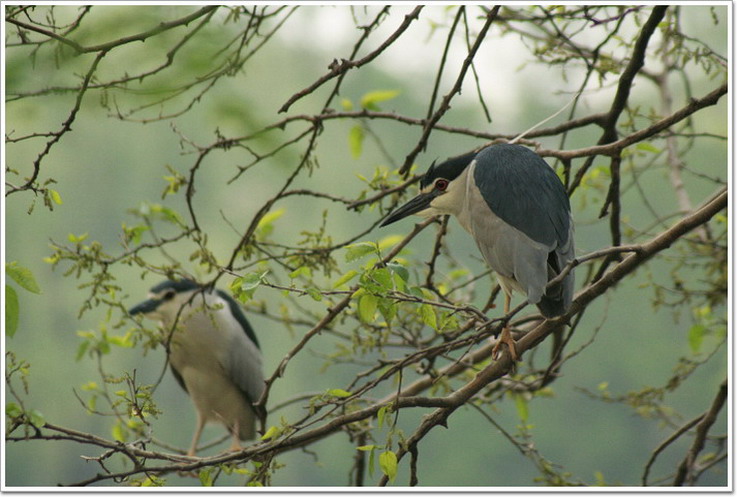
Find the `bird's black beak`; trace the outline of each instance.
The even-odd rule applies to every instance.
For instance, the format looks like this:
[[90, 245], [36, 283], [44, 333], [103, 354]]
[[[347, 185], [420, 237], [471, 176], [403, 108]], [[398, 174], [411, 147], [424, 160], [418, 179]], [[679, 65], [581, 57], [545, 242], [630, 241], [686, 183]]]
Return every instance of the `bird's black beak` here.
[[144, 301], [137, 305], [133, 307], [128, 311], [130, 315], [142, 314], [146, 314], [155, 310], [160, 305], [160, 300], [152, 299]]
[[410, 215], [415, 214], [429, 208], [432, 201], [436, 196], [435, 191], [427, 193], [421, 193], [394, 211], [381, 223], [380, 227], [386, 226], [406, 217]]

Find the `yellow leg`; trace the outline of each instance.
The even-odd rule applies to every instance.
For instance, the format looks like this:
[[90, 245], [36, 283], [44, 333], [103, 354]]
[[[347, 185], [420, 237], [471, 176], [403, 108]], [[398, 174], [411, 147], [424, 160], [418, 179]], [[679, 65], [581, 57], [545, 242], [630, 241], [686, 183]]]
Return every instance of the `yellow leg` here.
[[[508, 322], [503, 328], [496, 344], [492, 350], [492, 357], [495, 361], [500, 353], [501, 345], [506, 344], [510, 352], [511, 357], [514, 362], [518, 361], [518, 356], [516, 350], [516, 343], [511, 335]], [[511, 295], [505, 292], [504, 309], [504, 315], [508, 314], [510, 309]]]
[[240, 451], [242, 448], [240, 441], [239, 432], [239, 423], [237, 419], [234, 425], [231, 430], [232, 438], [232, 442], [229, 451], [233, 452]]
[[194, 433], [190, 448], [188, 452], [188, 456], [195, 456], [196, 452], [197, 445], [199, 441], [201, 434], [205, 424], [205, 419], [198, 411], [197, 416], [197, 423], [195, 433]]

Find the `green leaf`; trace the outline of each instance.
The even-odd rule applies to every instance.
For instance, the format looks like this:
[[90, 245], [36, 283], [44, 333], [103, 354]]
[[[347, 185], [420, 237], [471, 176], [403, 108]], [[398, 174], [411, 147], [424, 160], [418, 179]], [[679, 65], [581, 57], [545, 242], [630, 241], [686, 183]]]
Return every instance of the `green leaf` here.
[[89, 341], [82, 341], [78, 347], [77, 352], [75, 359], [75, 361], [79, 361], [84, 355], [89, 347], [90, 343]]
[[344, 111], [349, 111], [353, 110], [353, 104], [351, 100], [347, 98], [342, 98], [341, 101], [341, 107], [342, 107]]
[[126, 438], [125, 431], [120, 423], [116, 422], [113, 426], [111, 431], [111, 435], [114, 440], [121, 442], [125, 442]]
[[322, 293], [316, 288], [312, 287], [305, 289], [306, 293], [314, 300], [320, 302], [318, 301], [322, 301], [323, 297]]
[[62, 205], [63, 204], [61, 196], [58, 191], [52, 189], [48, 189], [49, 194], [52, 201], [58, 205]]
[[330, 396], [342, 398], [348, 397], [352, 395], [352, 393], [342, 389], [337, 388], [335, 389], [329, 389], [326, 393]]
[[84, 233], [80, 235], [76, 235], [72, 233], [69, 233], [67, 239], [72, 243], [78, 244], [82, 242], [89, 236], [88, 233]]
[[37, 428], [42, 428], [45, 424], [45, 419], [42, 413], [37, 410], [33, 409], [28, 413], [28, 417], [31, 424]]
[[337, 280], [333, 286], [333, 290], [344, 285], [358, 275], [358, 272], [355, 270], [350, 270], [347, 272], [341, 277]]
[[514, 393], [512, 394], [519, 417], [522, 422], [527, 422], [529, 415], [528, 404], [526, 399], [523, 394]]
[[267, 236], [274, 230], [273, 224], [276, 220], [283, 216], [287, 209], [282, 208], [274, 211], [269, 212], [262, 217], [259, 221], [256, 228], [262, 238], [263, 237]]
[[385, 475], [389, 478], [390, 482], [393, 482], [397, 474], [397, 456], [393, 451], [389, 450], [380, 454], [379, 459], [379, 464], [380, 468]]
[[290, 273], [289, 276], [290, 279], [294, 279], [300, 276], [304, 276], [308, 278], [312, 278], [312, 272], [310, 268], [306, 266], [301, 266], [295, 270]]
[[143, 204], [139, 210], [140, 214], [144, 216], [152, 215], [154, 217], [180, 226], [184, 224], [180, 215], [173, 209], [164, 205], [155, 203], [149, 203], [147, 204]]
[[349, 245], [346, 247], [347, 251], [345, 258], [346, 258], [346, 262], [351, 262], [360, 258], [364, 257], [369, 254], [378, 252], [378, 247], [375, 243], [371, 242], [360, 242], [355, 244]]
[[362, 126], [359, 124], [352, 127], [349, 132], [348, 138], [349, 148], [353, 159], [357, 159], [361, 156], [364, 137], [364, 131]]
[[694, 354], [699, 353], [703, 340], [706, 333], [706, 327], [701, 324], [694, 324], [690, 329], [688, 335], [688, 341], [691, 349]]
[[381, 429], [383, 425], [386, 413], [390, 409], [390, 405], [385, 405], [380, 408], [377, 413], [378, 428]]
[[397, 313], [397, 303], [387, 298], [383, 298], [379, 300], [378, 307], [379, 312], [381, 313], [387, 323], [391, 323]]
[[19, 405], [14, 402], [7, 402], [5, 409], [6, 416], [12, 419], [19, 418], [23, 413], [22, 409]]
[[19, 319], [19, 303], [17, 295], [14, 288], [6, 284], [5, 289], [5, 335], [12, 338], [17, 330]]
[[370, 323], [373, 321], [375, 312], [377, 308], [378, 302], [378, 297], [372, 294], [366, 293], [359, 298], [358, 305], [358, 313], [360, 320], [366, 323]]
[[636, 148], [643, 151], [650, 152], [656, 154], [658, 154], [662, 152], [662, 150], [647, 142], [641, 142], [636, 145]]
[[405, 237], [402, 235], [390, 235], [383, 238], [378, 242], [378, 246], [380, 250], [385, 250], [394, 246], [401, 242]]
[[389, 291], [393, 290], [393, 280], [391, 272], [388, 268], [380, 268], [373, 271], [371, 275], [374, 281], [384, 290]]
[[198, 477], [203, 487], [204, 486], [213, 486], [212, 467], [208, 468], [204, 468], [199, 471]]
[[421, 317], [424, 324], [430, 327], [437, 331], [437, 316], [435, 310], [433, 306], [429, 304], [422, 304], [420, 308]]
[[377, 103], [393, 99], [400, 94], [400, 90], [380, 90], [367, 93], [363, 95], [360, 101], [361, 108], [372, 110], [381, 110], [377, 104]]
[[126, 223], [122, 223], [122, 229], [124, 233], [126, 239], [131, 241], [137, 245], [140, 243], [143, 233], [150, 230], [150, 227], [145, 225], [138, 225], [129, 227]]
[[270, 270], [267, 270], [260, 273], [256, 272], [249, 273], [242, 277], [235, 278], [230, 286], [231, 291], [240, 301], [244, 303], [251, 299], [255, 291], [262, 282]]
[[270, 426], [261, 438], [261, 440], [268, 440], [272, 438], [276, 437], [280, 434], [281, 430], [275, 426]]
[[397, 275], [406, 283], [409, 279], [409, 273], [408, 269], [404, 266], [398, 263], [394, 262], [388, 262], [387, 266], [393, 273]]
[[369, 451], [369, 463], [368, 461], [369, 477], [373, 477], [374, 472], [375, 468], [375, 450], [381, 446], [373, 444], [369, 445], [365, 445], [356, 447], [357, 450], [362, 451]]
[[37, 294], [41, 294], [41, 290], [36, 281], [31, 271], [24, 267], [17, 265], [17, 262], [14, 261], [5, 265], [6, 275], [12, 278], [18, 285], [31, 292]]

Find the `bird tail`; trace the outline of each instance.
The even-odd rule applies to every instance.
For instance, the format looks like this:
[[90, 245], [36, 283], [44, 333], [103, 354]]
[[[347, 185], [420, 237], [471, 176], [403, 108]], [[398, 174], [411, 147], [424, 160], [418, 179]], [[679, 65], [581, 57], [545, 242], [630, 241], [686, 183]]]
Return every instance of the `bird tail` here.
[[553, 298], [543, 295], [537, 305], [538, 308], [545, 318], [553, 318], [562, 315], [568, 310], [564, 299], [559, 296], [557, 298]]
[[[561, 315], [568, 311], [572, 301], [574, 281], [573, 276], [573, 272], [570, 272], [563, 280], [549, 289], [542, 295], [537, 307], [545, 318], [553, 318]], [[555, 251], [551, 251], [548, 256], [548, 281], [558, 276], [564, 264], [558, 260], [558, 255]]]

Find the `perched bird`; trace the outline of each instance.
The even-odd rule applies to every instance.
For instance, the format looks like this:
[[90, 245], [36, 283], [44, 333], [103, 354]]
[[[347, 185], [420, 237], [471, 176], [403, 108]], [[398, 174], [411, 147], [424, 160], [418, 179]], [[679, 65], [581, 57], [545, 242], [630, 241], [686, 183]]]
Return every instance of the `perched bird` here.
[[222, 290], [205, 290], [193, 281], [184, 279], [179, 281], [166, 280], [150, 289], [149, 299], [128, 310], [131, 315], [141, 314], [157, 321], [168, 331], [174, 330], [168, 349], [170, 368], [177, 382], [191, 397], [197, 412], [197, 424], [188, 454], [194, 456], [203, 428], [208, 421], [223, 423], [232, 435], [231, 451], [240, 449], [240, 440], [254, 439], [256, 414], [253, 405], [259, 398], [265, 387], [262, 370], [262, 358], [257, 338], [238, 304]]
[[[562, 183], [551, 167], [534, 152], [522, 146], [513, 144], [497, 144], [472, 153], [453, 158], [437, 166], [433, 164], [420, 181], [421, 193], [390, 214], [380, 226], [385, 226], [412, 214], [427, 216], [451, 213], [474, 238], [486, 262], [498, 275], [498, 280], [505, 294], [504, 312], [508, 314], [512, 292], [516, 290], [526, 295], [529, 303], [536, 305], [544, 317], [551, 318], [564, 314], [570, 308], [574, 287], [574, 275], [572, 270], [558, 283], [546, 290], [547, 283], [557, 276], [574, 257], [573, 224], [568, 196]], [[514, 341], [506, 324], [492, 354], [497, 357], [501, 343], [507, 344], [513, 359], [518, 360]]]

